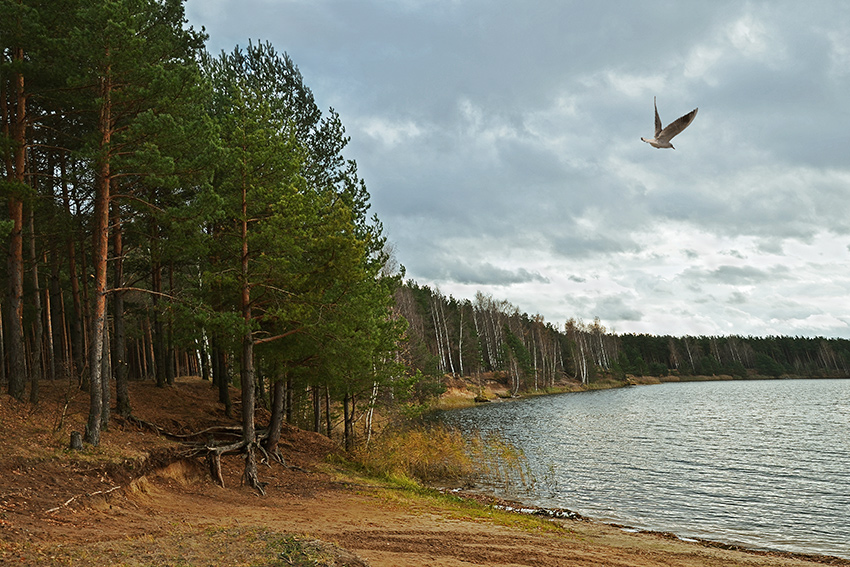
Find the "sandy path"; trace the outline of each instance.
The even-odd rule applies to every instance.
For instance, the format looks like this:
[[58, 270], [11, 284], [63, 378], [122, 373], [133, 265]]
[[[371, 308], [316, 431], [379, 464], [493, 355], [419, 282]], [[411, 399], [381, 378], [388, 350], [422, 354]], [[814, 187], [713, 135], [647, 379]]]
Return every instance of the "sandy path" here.
[[[510, 566], [633, 566], [686, 567], [728, 565], [777, 566], [801, 566], [818, 564], [799, 558], [761, 555], [694, 544], [661, 535], [629, 533], [615, 527], [591, 522], [557, 520], [563, 529], [547, 531], [501, 525], [492, 519], [470, 517], [430, 500], [411, 497], [399, 491], [367, 484], [354, 484], [336, 481], [323, 474], [286, 471], [276, 475], [268, 488], [268, 496], [261, 498], [242, 488], [223, 489], [203, 482], [176, 490], [172, 487], [159, 485], [143, 500], [147, 515], [181, 524], [208, 527], [252, 526], [305, 535], [332, 542], [355, 553], [374, 567], [487, 565], [495, 567]], [[231, 480], [235, 480], [238, 471], [231, 471]], [[850, 560], [837, 564], [850, 565]]]

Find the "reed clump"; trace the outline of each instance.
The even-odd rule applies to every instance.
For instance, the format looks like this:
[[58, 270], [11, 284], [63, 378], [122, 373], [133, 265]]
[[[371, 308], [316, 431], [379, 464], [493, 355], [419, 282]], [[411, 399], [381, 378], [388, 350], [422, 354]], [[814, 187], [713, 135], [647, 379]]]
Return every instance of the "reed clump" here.
[[480, 480], [505, 486], [516, 483], [527, 485], [532, 481], [524, 455], [506, 440], [497, 434], [464, 433], [443, 424], [425, 424], [385, 430], [356, 452], [355, 459], [369, 474], [389, 478], [409, 478], [425, 484], [460, 484]]

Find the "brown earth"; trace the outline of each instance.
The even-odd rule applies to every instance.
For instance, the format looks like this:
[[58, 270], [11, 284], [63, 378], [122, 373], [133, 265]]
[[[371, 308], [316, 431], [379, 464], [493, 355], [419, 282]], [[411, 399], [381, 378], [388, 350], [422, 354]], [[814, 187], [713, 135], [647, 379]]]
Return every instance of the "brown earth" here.
[[[375, 567], [436, 565], [537, 566], [798, 566], [826, 564], [850, 566], [850, 560], [748, 552], [683, 541], [669, 535], [626, 532], [614, 526], [594, 522], [540, 518], [498, 511], [486, 497], [483, 504], [371, 481], [333, 465], [326, 459], [336, 446], [324, 436], [286, 427], [281, 446], [288, 465], [260, 466], [260, 477], [268, 484], [266, 497], [240, 485], [242, 461], [237, 455], [223, 458], [224, 489], [211, 481], [201, 460], [180, 458], [183, 447], [145, 428], [115, 419], [99, 446], [78, 452], [66, 450], [71, 430], [82, 431], [87, 406], [85, 393], [56, 383], [42, 384], [43, 400], [36, 408], [1, 397], [0, 408], [0, 565], [370, 565]], [[170, 388], [158, 389], [148, 382], [131, 384], [134, 415], [175, 433], [198, 431], [213, 425], [236, 425], [225, 417], [208, 382], [187, 378]]]

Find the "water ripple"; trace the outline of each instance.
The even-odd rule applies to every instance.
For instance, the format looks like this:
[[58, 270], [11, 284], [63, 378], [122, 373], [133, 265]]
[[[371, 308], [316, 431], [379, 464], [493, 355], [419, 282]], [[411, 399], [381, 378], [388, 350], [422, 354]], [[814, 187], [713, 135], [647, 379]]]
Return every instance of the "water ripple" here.
[[759, 548], [850, 557], [850, 380], [679, 383], [543, 397], [449, 412], [445, 419], [461, 427], [485, 432], [495, 430], [523, 449], [538, 480], [533, 493], [516, 495], [536, 505], [573, 510], [583, 515], [631, 526]]

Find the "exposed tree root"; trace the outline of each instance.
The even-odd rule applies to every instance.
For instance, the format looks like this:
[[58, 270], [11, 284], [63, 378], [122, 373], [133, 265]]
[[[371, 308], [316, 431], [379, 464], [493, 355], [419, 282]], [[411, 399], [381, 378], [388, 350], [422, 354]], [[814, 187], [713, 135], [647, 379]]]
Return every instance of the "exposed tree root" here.
[[220, 426], [210, 427], [200, 431], [187, 434], [175, 434], [154, 423], [146, 421], [132, 415], [122, 419], [141, 428], [147, 428], [166, 438], [173, 440], [182, 442], [186, 440], [197, 438], [204, 436], [208, 437], [213, 437], [217, 435], [224, 436], [235, 436], [237, 437], [242, 435], [242, 428], [238, 426]]
[[[304, 472], [301, 468], [287, 465], [283, 457], [277, 448], [270, 452], [265, 449], [262, 442], [268, 437], [268, 431], [263, 429], [257, 431], [255, 438], [251, 443], [241, 439], [235, 442], [216, 439], [220, 437], [242, 437], [242, 428], [237, 426], [226, 426], [212, 427], [196, 432], [185, 434], [174, 434], [155, 424], [130, 415], [126, 421], [140, 427], [149, 429], [164, 437], [181, 443], [188, 450], [180, 456], [187, 458], [204, 458], [212, 479], [221, 487], [225, 486], [221, 465], [221, 456], [229, 454], [242, 454], [245, 461], [245, 469], [241, 483], [257, 490], [260, 495], [265, 495], [265, 486], [269, 484], [259, 480], [256, 452], [261, 452], [260, 462], [270, 467], [272, 459], [287, 468]], [[203, 437], [206, 441], [197, 441]]]
[[246, 462], [243, 477], [243, 485], [247, 484], [256, 490], [262, 495], [265, 495], [265, 487], [268, 483], [260, 482], [258, 473], [254, 451], [254, 447], [258, 444], [255, 442], [245, 446], [245, 457]]

